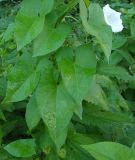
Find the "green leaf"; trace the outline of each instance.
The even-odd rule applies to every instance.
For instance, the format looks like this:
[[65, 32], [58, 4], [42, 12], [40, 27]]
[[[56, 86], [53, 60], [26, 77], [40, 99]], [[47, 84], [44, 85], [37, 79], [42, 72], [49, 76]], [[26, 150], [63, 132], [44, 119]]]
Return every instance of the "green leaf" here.
[[3, 160], [32, 160], [32, 158], [19, 158], [11, 156], [7, 151], [2, 148], [0, 148], [0, 159]]
[[96, 106], [91, 106], [93, 105], [86, 107], [84, 110], [83, 115], [82, 122], [80, 120], [80, 123], [84, 123], [85, 124], [90, 126], [91, 125], [98, 126], [99, 128], [108, 127], [114, 127], [118, 126], [119, 127], [123, 127], [123, 126], [128, 124], [130, 125], [134, 125], [135, 121], [135, 119], [131, 116], [133, 115], [120, 113], [115, 112], [105, 111], [101, 111], [101, 108], [97, 108]]
[[3, 36], [3, 40], [6, 41], [8, 41], [9, 40], [11, 36], [14, 31], [15, 27], [15, 24], [13, 23], [11, 23], [8, 27]]
[[124, 50], [120, 49], [122, 50], [118, 50], [118, 54], [120, 54], [128, 63], [132, 65], [133, 63], [134, 65], [134, 59], [128, 50]]
[[114, 50], [110, 56], [110, 59], [109, 64], [112, 65], [116, 65], [120, 63], [123, 59], [122, 55], [118, 52], [118, 50], [115, 51]]
[[64, 42], [68, 34], [70, 33], [71, 29], [69, 25], [65, 24], [62, 24], [58, 25], [55, 29], [54, 27], [49, 25], [45, 25], [43, 32], [41, 32], [41, 33], [37, 39], [35, 40], [34, 45], [34, 57], [39, 56], [45, 55], [58, 49]]
[[90, 0], [84, 0], [85, 3], [87, 7], [90, 5]]
[[87, 99], [87, 101], [92, 103], [101, 107], [105, 110], [109, 110], [109, 107], [107, 98], [103, 90], [100, 86], [101, 85], [97, 84], [95, 79], [94, 77], [93, 81], [90, 86], [89, 91], [85, 98], [86, 101]]
[[55, 148], [55, 145], [51, 138], [49, 133], [48, 130], [45, 125], [40, 125], [41, 123], [38, 125], [38, 127], [36, 131], [33, 135], [36, 140], [36, 142], [41, 149], [47, 154], [49, 153], [51, 148]]
[[5, 115], [4, 114], [2, 110], [0, 108], [0, 119], [6, 121]]
[[54, 6], [59, 7], [59, 6], [64, 5], [64, 1], [62, 0], [55, 0], [54, 5]]
[[47, 1], [49, 0], [24, 0], [22, 3], [21, 8], [16, 17], [15, 24], [15, 37], [17, 44], [17, 49], [19, 50], [29, 43], [38, 36], [38, 35], [43, 29], [45, 17], [52, 9], [54, 1], [53, 0]]
[[89, 87], [92, 81], [94, 75], [96, 71], [96, 58], [91, 47], [87, 45], [83, 45], [85, 46], [81, 46], [74, 50], [71, 48], [64, 48], [58, 51], [57, 58], [58, 65], [62, 75], [62, 79], [66, 88], [68, 91], [72, 96], [76, 102], [80, 107], [80, 113], [77, 114], [81, 116], [82, 112], [82, 100], [84, 99], [88, 92], [90, 88], [91, 87]]
[[67, 152], [65, 160], [93, 160], [93, 157], [83, 149], [79, 146], [81, 145], [74, 145], [71, 141], [68, 145], [67, 149], [66, 147], [67, 151]]
[[84, 27], [87, 32], [92, 35], [96, 37], [103, 50], [106, 57], [108, 61], [111, 53], [112, 47], [112, 33], [111, 29], [106, 23], [104, 19], [103, 11], [99, 5], [100, 4], [92, 3], [91, 3], [88, 9], [87, 9], [85, 4], [83, 0], [81, 0], [80, 3], [80, 14], [82, 21]]
[[113, 108], [118, 109], [118, 105], [119, 107], [120, 110], [121, 108], [125, 110], [126, 111], [130, 110], [129, 109], [128, 105], [127, 105], [126, 101], [122, 96], [120, 92], [115, 86], [111, 86], [109, 89], [108, 101], [111, 103], [109, 103], [112, 108], [113, 105]]
[[[44, 59], [40, 62], [43, 64], [39, 66], [43, 69], [43, 70], [40, 81], [35, 94], [38, 107], [42, 118], [44, 122], [47, 126], [50, 134], [58, 149], [62, 146], [65, 141], [67, 133], [68, 125], [75, 109], [76, 105], [69, 93], [67, 91], [63, 84], [56, 79], [57, 75], [54, 71], [52, 64], [47, 60]], [[44, 70], [43, 68], [44, 66]]]
[[30, 100], [26, 107], [26, 112], [25, 116], [27, 124], [29, 129], [32, 130], [35, 126], [36, 128], [36, 126], [39, 122], [41, 118], [38, 108], [37, 103], [35, 97], [35, 95], [33, 95]]
[[[4, 133], [3, 126], [0, 126], [0, 146], [3, 142], [3, 139], [5, 135]], [[0, 152], [1, 153], [1, 149]], [[2, 154], [0, 154], [0, 155], [1, 155]], [[0, 158], [1, 158], [1, 157], [0, 156]]]
[[[4, 100], [4, 102], [15, 102], [23, 100], [32, 93], [36, 86], [37, 86], [39, 77], [40, 77], [39, 73], [36, 69], [35, 71], [36, 63], [36, 59], [32, 58], [30, 54], [26, 52], [25, 54], [24, 54], [20, 57], [19, 58], [16, 64], [12, 69], [8, 76], [8, 83], [6, 96]], [[26, 68], [27, 66], [27, 70]]]
[[34, 139], [19, 139], [21, 140], [17, 140], [11, 143], [4, 147], [4, 149], [12, 155], [16, 157], [30, 157], [36, 153], [35, 151], [35, 147], [36, 145]]
[[98, 143], [93, 144], [89, 145], [86, 145], [82, 146], [85, 150], [89, 152], [96, 160], [134, 160], [135, 154], [134, 150], [126, 146], [122, 145], [118, 143], [110, 142], [100, 142]]
[[116, 84], [112, 82], [114, 81], [111, 81], [108, 77], [103, 75], [98, 75], [97, 73], [96, 78], [96, 82], [102, 86], [102, 87], [107, 89], [108, 90], [107, 94], [108, 96], [109, 106], [115, 108], [117, 111], [119, 105], [119, 108], [123, 108], [125, 110], [129, 110], [129, 108], [126, 102], [126, 101], [122, 96], [119, 90], [115, 85]]
[[135, 40], [135, 19], [133, 19], [130, 24], [131, 34], [131, 35]]
[[5, 77], [0, 77], [0, 96], [4, 97], [6, 93], [6, 88], [7, 84], [6, 79]]
[[[63, 4], [60, 5], [56, 7], [56, 12], [58, 16], [59, 17], [58, 22], [61, 22], [65, 15], [66, 16], [68, 13], [69, 12], [79, 3], [79, 0], [71, 0], [69, 1], [67, 2], [69, 3], [64, 3], [67, 1], [63, 1]], [[61, 0], [57, 0], [59, 1], [58, 4], [59, 4]]]
[[113, 83], [108, 76], [107, 76], [96, 74], [96, 81], [98, 85], [99, 83], [101, 87], [110, 88], [113, 84]]
[[84, 134], [76, 133], [74, 133], [70, 138], [70, 142], [71, 140], [73, 144], [74, 143], [78, 145], [85, 145], [95, 143], [94, 139], [91, 139], [93, 138]]
[[113, 50], [117, 49], [121, 47], [127, 42], [127, 38], [125, 36], [117, 35], [113, 37], [115, 38], [114, 39], [112, 44], [112, 48]]
[[50, 153], [46, 156], [46, 160], [60, 160], [60, 159], [57, 154], [53, 151], [50, 152], [52, 153]]
[[126, 69], [120, 66], [108, 65], [100, 65], [97, 70], [98, 73], [100, 74], [107, 75], [111, 77], [115, 77], [119, 79], [125, 80], [126, 81], [134, 79], [133, 78]]

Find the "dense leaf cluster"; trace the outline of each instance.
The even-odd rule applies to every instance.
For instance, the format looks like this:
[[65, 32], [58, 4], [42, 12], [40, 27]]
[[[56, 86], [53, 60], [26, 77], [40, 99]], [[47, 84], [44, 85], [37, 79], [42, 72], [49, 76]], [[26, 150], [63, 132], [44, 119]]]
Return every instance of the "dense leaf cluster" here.
[[[118, 0], [104, 1], [97, 0], [93, 1], [85, 0], [24, 0], [21, 2], [17, 0], [10, 1], [6, 0], [0, 0], [0, 160], [63, 160], [110, 160], [135, 160], [135, 154], [134, 148], [135, 142], [135, 95], [134, 97], [135, 84], [135, 6], [134, 2]], [[122, 32], [114, 34], [109, 26], [105, 22], [102, 8], [106, 3], [110, 4], [112, 8], [122, 13], [122, 17], [124, 28]]]

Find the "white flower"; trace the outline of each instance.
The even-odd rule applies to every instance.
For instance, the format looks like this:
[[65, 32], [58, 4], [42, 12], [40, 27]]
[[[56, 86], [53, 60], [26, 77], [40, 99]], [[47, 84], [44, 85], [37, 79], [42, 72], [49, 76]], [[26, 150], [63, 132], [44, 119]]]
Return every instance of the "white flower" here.
[[122, 22], [121, 17], [120, 19], [121, 13], [114, 10], [110, 8], [110, 7], [108, 4], [104, 6], [103, 9], [104, 17], [106, 22], [110, 27], [111, 25], [112, 31], [116, 33], [117, 32], [121, 32], [123, 29], [124, 28]]

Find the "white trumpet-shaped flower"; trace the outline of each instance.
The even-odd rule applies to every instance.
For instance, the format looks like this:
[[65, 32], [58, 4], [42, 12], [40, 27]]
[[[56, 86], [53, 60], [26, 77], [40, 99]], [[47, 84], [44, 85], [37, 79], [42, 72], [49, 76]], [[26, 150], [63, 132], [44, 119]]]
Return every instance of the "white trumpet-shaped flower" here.
[[122, 21], [120, 15], [121, 17], [121, 13], [116, 11], [111, 8], [110, 7], [108, 4], [104, 6], [103, 9], [104, 17], [106, 22], [110, 27], [111, 25], [112, 31], [116, 33], [117, 32], [121, 32], [122, 31], [124, 27], [123, 26]]

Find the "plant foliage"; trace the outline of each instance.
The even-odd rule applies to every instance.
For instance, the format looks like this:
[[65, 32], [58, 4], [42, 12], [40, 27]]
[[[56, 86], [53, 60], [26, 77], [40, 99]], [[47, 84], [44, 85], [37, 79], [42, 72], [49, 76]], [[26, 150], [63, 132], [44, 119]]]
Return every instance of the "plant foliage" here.
[[[0, 160], [63, 160], [130, 160], [135, 160], [135, 113], [135, 98], [134, 94], [135, 84], [135, 1], [117, 0], [106, 1], [96, 0], [54, 0], [0, 0]], [[122, 13], [122, 19], [124, 27], [123, 31], [119, 33], [113, 33], [111, 27], [106, 24], [102, 7], [108, 3], [114, 9]]]

